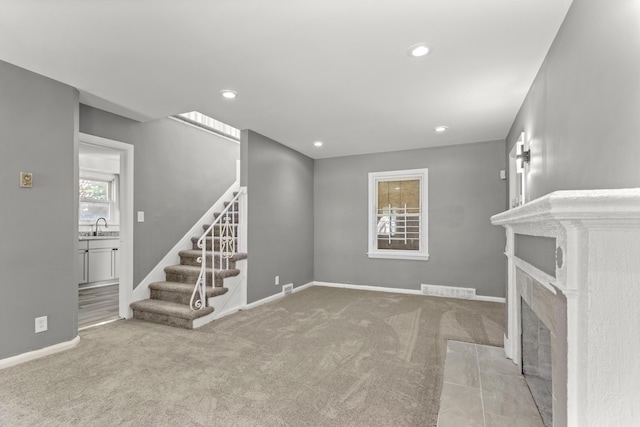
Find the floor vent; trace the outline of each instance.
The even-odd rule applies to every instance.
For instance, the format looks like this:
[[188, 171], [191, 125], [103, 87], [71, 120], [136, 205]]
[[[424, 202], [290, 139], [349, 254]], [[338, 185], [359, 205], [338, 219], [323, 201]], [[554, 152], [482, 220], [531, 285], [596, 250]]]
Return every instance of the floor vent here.
[[476, 295], [476, 290], [474, 288], [451, 287], [445, 286], [429, 285], [421, 284], [421, 293], [424, 295], [452, 298], [467, 299], [475, 299]]
[[282, 289], [285, 296], [293, 293], [293, 284], [286, 284], [288, 285], [284, 285]]

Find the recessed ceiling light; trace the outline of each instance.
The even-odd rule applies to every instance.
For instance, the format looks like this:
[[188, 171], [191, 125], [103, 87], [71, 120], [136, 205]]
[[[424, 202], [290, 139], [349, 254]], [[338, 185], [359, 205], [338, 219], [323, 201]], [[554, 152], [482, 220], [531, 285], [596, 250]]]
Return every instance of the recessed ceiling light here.
[[434, 131], [437, 133], [444, 133], [448, 131], [449, 127], [447, 126], [438, 126], [434, 128]]
[[420, 43], [410, 47], [408, 51], [409, 56], [417, 58], [422, 57], [426, 55], [430, 52], [430, 48], [426, 45], [424, 43]]
[[233, 99], [237, 97], [237, 92], [236, 92], [232, 90], [222, 90], [221, 93], [223, 97], [229, 99]]
[[321, 141], [316, 141], [312, 144], [316, 147], [321, 147], [323, 146], [323, 142]]

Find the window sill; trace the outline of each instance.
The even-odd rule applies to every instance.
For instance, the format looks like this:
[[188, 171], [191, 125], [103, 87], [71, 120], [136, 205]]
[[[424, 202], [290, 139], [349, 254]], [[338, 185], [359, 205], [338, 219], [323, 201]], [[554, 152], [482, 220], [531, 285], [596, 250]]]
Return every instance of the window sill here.
[[409, 260], [426, 261], [430, 258], [428, 254], [420, 253], [416, 254], [404, 252], [397, 253], [383, 252], [378, 251], [374, 252], [368, 252], [367, 254], [369, 258], [378, 259], [386, 259], [405, 260]]

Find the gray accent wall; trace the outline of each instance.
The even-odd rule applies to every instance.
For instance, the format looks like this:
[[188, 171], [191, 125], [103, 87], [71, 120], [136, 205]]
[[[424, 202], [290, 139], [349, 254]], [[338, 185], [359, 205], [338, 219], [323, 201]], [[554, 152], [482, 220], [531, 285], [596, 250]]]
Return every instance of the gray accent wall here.
[[640, 187], [640, 144], [637, 139], [640, 134], [640, 60], [638, 38], [638, 4], [632, 1], [588, 0], [574, 0], [550, 50], [507, 137], [507, 154], [512, 148], [521, 132], [525, 130], [531, 141], [531, 168], [527, 177], [528, 201], [558, 190], [621, 188]]
[[[244, 130], [242, 134], [242, 174], [241, 184], [247, 187], [248, 195], [248, 303], [268, 297], [282, 291], [282, 285], [292, 283], [296, 287], [314, 281], [314, 161], [300, 153], [282, 145], [275, 141], [249, 130]], [[275, 286], [275, 276], [280, 276], [280, 286]]]
[[[491, 226], [489, 217], [506, 209], [506, 181], [499, 179], [499, 171], [506, 168], [504, 155], [505, 141], [486, 142], [453, 146], [323, 159], [315, 161], [315, 281], [420, 290], [420, 284], [469, 287], [476, 288], [478, 295], [504, 297], [506, 280], [505, 237], [503, 228]], [[368, 173], [420, 168], [428, 168], [429, 261], [376, 259], [368, 259]]]
[[556, 239], [551, 237], [535, 236], [515, 234], [515, 255], [519, 258], [538, 268], [551, 276], [555, 277], [556, 269]]
[[[2, 200], [0, 204], [0, 359], [39, 349], [71, 340], [77, 335], [77, 286], [74, 266], [77, 250], [77, 156], [78, 92], [74, 88], [1, 61], [0, 62], [0, 196]], [[33, 188], [25, 189], [19, 187], [19, 172], [33, 172]], [[48, 316], [48, 331], [35, 334], [35, 317]]]
[[236, 160], [240, 158], [240, 144], [175, 120], [167, 118], [142, 123], [81, 104], [80, 109], [80, 131], [85, 133], [134, 145], [134, 212], [145, 211], [145, 223], [134, 222], [134, 287], [138, 285], [166, 254], [223, 194], [235, 180]]

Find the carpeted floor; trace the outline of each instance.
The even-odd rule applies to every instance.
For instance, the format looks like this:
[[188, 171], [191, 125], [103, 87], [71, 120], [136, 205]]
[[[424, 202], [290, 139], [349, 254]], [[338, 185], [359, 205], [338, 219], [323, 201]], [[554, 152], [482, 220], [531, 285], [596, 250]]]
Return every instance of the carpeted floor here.
[[182, 330], [134, 320], [120, 321], [80, 332], [81, 342], [75, 349], [0, 371], [0, 426], [115, 426], [192, 426], [436, 426], [447, 339], [499, 346], [503, 343], [504, 304], [320, 287], [313, 287], [272, 303], [226, 317], [195, 331]]

